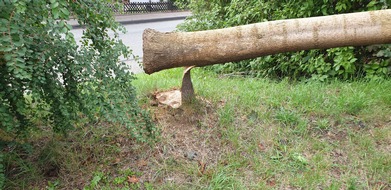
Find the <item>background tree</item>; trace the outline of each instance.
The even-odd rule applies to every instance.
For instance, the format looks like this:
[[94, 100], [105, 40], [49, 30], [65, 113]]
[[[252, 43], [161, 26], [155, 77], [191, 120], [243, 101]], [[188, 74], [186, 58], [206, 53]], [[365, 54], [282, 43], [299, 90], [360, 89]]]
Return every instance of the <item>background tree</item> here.
[[[220, 65], [209, 67], [218, 72], [228, 73], [233, 72], [254, 76], [263, 77], [267, 76], [277, 78], [289, 77], [295, 79], [303, 79], [310, 78], [318, 80], [325, 80], [328, 78], [333, 78], [350, 79], [358, 77], [375, 78], [391, 76], [391, 45], [377, 45], [375, 46], [334, 48], [325, 50], [318, 50], [302, 51], [290, 53], [284, 53], [271, 56], [266, 56], [255, 59]], [[326, 0], [322, 1], [304, 0], [289, 1], [279, 0], [275, 1], [257, 0], [223, 0], [201, 1], [194, 0], [190, 2], [188, 6], [191, 10], [193, 14], [180, 28], [185, 31], [195, 31], [230, 27], [240, 25], [274, 20], [296, 18], [310, 17], [354, 12], [386, 9], [390, 6], [386, 0], [364, 0], [342, 1]]]
[[[36, 1], [24, 0], [0, 1], [0, 130], [8, 136], [14, 138], [28, 134], [29, 129], [38, 125], [51, 126], [55, 131], [64, 133], [82, 118], [86, 118], [90, 121], [99, 119], [120, 124], [129, 129], [132, 136], [142, 141], [146, 141], [148, 136], [154, 135], [154, 128], [147, 113], [138, 107], [134, 89], [131, 84], [133, 78], [127, 65], [119, 60], [120, 56], [129, 57], [131, 53], [118, 37], [118, 32], [123, 32], [124, 28], [115, 22], [111, 11], [104, 1], [87, 0], [83, 1], [65, 0]], [[80, 24], [85, 26], [82, 45], [78, 46], [71, 31], [71, 27], [67, 22], [71, 17], [76, 18]], [[108, 35], [109, 30], [114, 32], [114, 38]]]

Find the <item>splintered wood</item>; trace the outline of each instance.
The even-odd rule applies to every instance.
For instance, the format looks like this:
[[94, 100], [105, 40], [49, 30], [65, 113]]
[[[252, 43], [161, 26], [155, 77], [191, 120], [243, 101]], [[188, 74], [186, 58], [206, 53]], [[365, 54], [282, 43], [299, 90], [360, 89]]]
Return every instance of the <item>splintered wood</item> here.
[[162, 104], [167, 105], [173, 108], [179, 108], [182, 104], [186, 104], [191, 103], [191, 102], [195, 97], [193, 85], [191, 80], [191, 76], [190, 73], [193, 66], [184, 69], [184, 73], [182, 79], [182, 83], [181, 90], [173, 90], [162, 92], [160, 92], [155, 95], [158, 102]]

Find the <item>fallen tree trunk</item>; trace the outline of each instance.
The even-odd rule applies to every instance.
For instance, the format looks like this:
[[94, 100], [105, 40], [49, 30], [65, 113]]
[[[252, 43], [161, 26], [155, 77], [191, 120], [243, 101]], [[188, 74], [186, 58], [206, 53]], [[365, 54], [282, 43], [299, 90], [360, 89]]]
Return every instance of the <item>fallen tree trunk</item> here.
[[222, 29], [194, 32], [177, 32], [161, 33], [151, 29], [145, 30], [143, 36], [143, 63], [145, 72], [149, 74], [162, 70], [176, 67], [199, 66], [203, 66], [241, 60], [279, 53], [302, 50], [319, 49], [348, 46], [356, 46], [391, 43], [391, 9], [385, 10], [326, 16], [296, 19], [273, 21]]

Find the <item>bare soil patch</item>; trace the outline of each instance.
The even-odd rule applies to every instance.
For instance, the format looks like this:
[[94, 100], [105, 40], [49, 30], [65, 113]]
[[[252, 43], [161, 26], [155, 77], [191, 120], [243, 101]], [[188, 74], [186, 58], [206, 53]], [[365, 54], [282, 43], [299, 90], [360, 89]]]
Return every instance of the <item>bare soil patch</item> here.
[[[140, 177], [141, 181], [148, 181], [154, 183], [162, 183], [181, 184], [192, 181], [194, 177], [211, 174], [211, 172], [220, 161], [222, 156], [226, 153], [230, 151], [230, 147], [225, 141], [221, 139], [221, 135], [218, 124], [218, 116], [216, 112], [216, 108], [206, 99], [197, 98], [191, 105], [183, 105], [179, 108], [173, 108], [167, 105], [162, 104], [153, 99], [150, 108], [153, 114], [153, 118], [160, 129], [160, 140], [150, 152], [148, 155], [143, 154], [145, 158], [138, 160], [146, 166], [138, 169], [144, 174]], [[153, 98], [156, 96], [150, 96]]]

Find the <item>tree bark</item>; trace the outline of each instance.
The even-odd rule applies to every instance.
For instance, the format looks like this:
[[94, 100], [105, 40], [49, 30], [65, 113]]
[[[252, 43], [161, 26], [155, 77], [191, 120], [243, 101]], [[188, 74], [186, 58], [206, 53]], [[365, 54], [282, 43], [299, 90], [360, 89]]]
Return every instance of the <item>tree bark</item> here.
[[303, 50], [332, 48], [336, 47], [351, 46], [356, 46], [391, 43], [391, 9], [383, 10], [327, 16], [284, 20], [259, 23], [222, 29], [194, 32], [177, 32], [161, 33], [151, 29], [145, 30], [143, 36], [143, 62], [145, 73], [150, 74], [162, 70], [176, 67], [199, 66], [203, 66], [247, 59], [279, 53]]
[[190, 103], [194, 100], [195, 96], [193, 85], [191, 79], [191, 69], [194, 67], [192, 66], [191, 66], [184, 69], [184, 73], [182, 79], [181, 94], [181, 98], [182, 104]]

